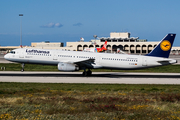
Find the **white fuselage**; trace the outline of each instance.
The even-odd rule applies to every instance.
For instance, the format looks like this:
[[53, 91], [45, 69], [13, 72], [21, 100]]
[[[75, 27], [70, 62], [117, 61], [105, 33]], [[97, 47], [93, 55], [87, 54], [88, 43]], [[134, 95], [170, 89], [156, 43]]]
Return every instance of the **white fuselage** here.
[[135, 55], [120, 54], [102, 53], [83, 52], [75, 51], [70, 51], [54, 50], [38, 49], [30, 48], [32, 49], [23, 48], [19, 48], [21, 49], [17, 49], [13, 50], [14, 52], [5, 55], [5, 59], [13, 62], [35, 64], [41, 64], [58, 65], [58, 63], [73, 63], [71, 64], [81, 63], [81, 61], [85, 61], [91, 59], [95, 60], [94, 61], [93, 65], [92, 63], [93, 68], [100, 68], [119, 69], [138, 69], [152, 67], [171, 64], [178, 62], [175, 60], [166, 58], [156, 57], [147, 56]]

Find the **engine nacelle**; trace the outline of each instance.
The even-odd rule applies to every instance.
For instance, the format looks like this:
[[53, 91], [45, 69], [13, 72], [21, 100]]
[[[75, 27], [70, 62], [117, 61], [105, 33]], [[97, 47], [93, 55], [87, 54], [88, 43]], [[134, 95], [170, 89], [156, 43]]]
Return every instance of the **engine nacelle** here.
[[62, 63], [58, 63], [58, 70], [61, 71], [78, 71], [79, 69], [79, 67], [74, 64], [69, 63], [65, 63], [61, 62]]

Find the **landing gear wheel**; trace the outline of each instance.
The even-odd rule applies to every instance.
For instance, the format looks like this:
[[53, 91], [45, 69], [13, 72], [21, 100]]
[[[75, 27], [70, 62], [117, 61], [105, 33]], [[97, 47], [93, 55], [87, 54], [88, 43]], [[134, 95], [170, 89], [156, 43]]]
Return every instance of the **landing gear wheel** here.
[[91, 76], [92, 75], [92, 71], [90, 70], [88, 70], [87, 73], [88, 76]]
[[21, 72], [24, 72], [24, 69], [21, 69]]
[[92, 75], [92, 71], [90, 70], [87, 71], [85, 70], [84, 69], [83, 76], [91, 76]]
[[83, 76], [87, 76], [87, 72], [85, 70], [83, 73]]

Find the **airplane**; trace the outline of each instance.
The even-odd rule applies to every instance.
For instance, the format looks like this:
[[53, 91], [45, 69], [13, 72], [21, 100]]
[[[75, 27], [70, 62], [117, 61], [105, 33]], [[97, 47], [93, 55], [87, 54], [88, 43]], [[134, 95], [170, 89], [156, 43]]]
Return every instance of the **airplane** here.
[[104, 42], [103, 47], [99, 48], [85, 48], [84, 51], [89, 52], [102, 52], [107, 50], [106, 45], [107, 47], [107, 41], [105, 41], [105, 44]]
[[124, 54], [129, 54], [123, 51], [119, 49], [121, 48], [117, 48], [117, 53]]
[[[52, 50], [43, 49], [29, 48], [21, 48], [12, 50], [12, 51], [4, 56], [5, 59], [9, 61], [20, 63], [22, 64], [22, 68], [21, 71], [24, 71], [24, 65], [27, 64], [35, 64], [52, 65], [56, 65], [59, 71], [67, 71], [65, 72], [84, 70], [83, 73], [84, 76], [90, 76], [92, 73], [91, 69], [95, 69], [99, 68], [104, 69], [109, 69], [128, 70], [141, 69], [160, 66], [172, 64], [177, 63], [177, 60], [171, 59], [168, 58], [176, 35], [171, 33], [165, 36], [159, 43], [150, 53], [143, 56], [144, 55], [134, 55], [122, 54], [102, 53], [90, 52], [74, 51]], [[85, 70], [88, 69], [88, 71]]]

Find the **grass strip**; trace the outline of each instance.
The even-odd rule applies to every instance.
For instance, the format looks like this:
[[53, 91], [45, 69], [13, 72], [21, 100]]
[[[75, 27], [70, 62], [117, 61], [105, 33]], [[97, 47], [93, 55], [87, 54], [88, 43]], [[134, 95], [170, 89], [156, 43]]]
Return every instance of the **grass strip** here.
[[138, 119], [142, 120], [147, 119], [168, 119], [172, 120], [176, 119], [180, 119], [180, 85], [140, 85], [118, 84], [69, 84], [37, 83], [10, 83], [0, 82], [0, 119], [37, 119], [41, 120], [48, 119], [54, 120], [59, 119], [76, 119], [80, 120], [89, 119], [113, 119], [117, 120], [122, 119]]

